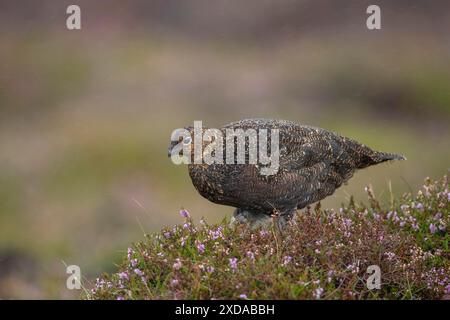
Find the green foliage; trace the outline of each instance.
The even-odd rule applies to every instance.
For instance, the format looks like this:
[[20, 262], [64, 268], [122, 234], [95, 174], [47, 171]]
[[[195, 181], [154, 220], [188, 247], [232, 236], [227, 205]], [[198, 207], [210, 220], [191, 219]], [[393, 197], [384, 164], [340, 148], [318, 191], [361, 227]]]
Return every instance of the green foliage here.
[[[437, 299], [450, 297], [449, 207], [449, 187], [447, 175], [439, 181], [433, 182], [426, 178], [425, 184], [416, 196], [407, 193], [400, 199], [393, 201], [387, 211], [377, 200], [372, 190], [368, 188], [369, 205], [356, 205], [352, 198], [349, 203], [338, 210], [322, 210], [318, 204], [314, 210], [309, 208], [302, 212], [282, 231], [275, 228], [251, 230], [245, 225], [230, 226], [226, 220], [214, 225], [208, 225], [203, 219], [197, 227], [184, 209], [180, 212], [185, 218], [185, 224], [163, 229], [159, 234], [146, 235], [146, 239], [129, 248], [123, 262], [118, 268], [117, 273], [105, 275], [97, 280], [93, 288], [84, 295], [85, 299], [326, 299]], [[381, 289], [369, 290], [366, 285], [368, 274], [366, 270], [369, 265], [378, 265], [381, 269]]]

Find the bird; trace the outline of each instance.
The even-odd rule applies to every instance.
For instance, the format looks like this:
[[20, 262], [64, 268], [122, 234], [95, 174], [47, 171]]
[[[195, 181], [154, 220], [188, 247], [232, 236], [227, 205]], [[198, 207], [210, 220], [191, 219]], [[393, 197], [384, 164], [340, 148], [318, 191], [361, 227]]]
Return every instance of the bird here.
[[[278, 132], [279, 167], [277, 173], [270, 175], [262, 175], [259, 163], [213, 163], [209, 164], [192, 162], [188, 164], [188, 172], [194, 186], [200, 195], [214, 203], [234, 207], [233, 221], [245, 222], [255, 226], [263, 225], [272, 217], [279, 217], [284, 223], [292, 219], [296, 212], [331, 195], [342, 185], [348, 182], [357, 170], [391, 160], [406, 160], [404, 156], [398, 154], [375, 151], [357, 141], [327, 130], [286, 120], [252, 118], [229, 123], [218, 129], [226, 137], [227, 129], [258, 130], [265, 129], [273, 133], [276, 128]], [[187, 140], [192, 151], [195, 143], [193, 127], [185, 127], [190, 135]], [[178, 141], [171, 141], [168, 151], [170, 155], [175, 144], [180, 142], [183, 138]], [[244, 158], [249, 161], [248, 147]], [[227, 150], [223, 144], [223, 159]], [[202, 148], [206, 147], [206, 142], [202, 141]], [[271, 145], [267, 142], [269, 151]], [[232, 151], [237, 152], [236, 146]], [[207, 128], [202, 128], [204, 133]]]

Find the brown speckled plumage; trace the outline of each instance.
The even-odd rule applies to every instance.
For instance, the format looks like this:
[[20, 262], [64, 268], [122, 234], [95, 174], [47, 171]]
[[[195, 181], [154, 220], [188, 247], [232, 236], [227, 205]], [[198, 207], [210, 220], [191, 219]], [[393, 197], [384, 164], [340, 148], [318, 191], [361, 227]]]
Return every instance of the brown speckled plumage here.
[[190, 176], [195, 187], [202, 196], [215, 203], [236, 207], [238, 211], [247, 211], [252, 213], [269, 215], [276, 212], [283, 215], [291, 216], [297, 209], [301, 209], [330, 195], [344, 183], [350, 179], [356, 170], [389, 160], [401, 160], [405, 158], [399, 155], [374, 151], [367, 147], [353, 140], [323, 129], [297, 124], [293, 122], [281, 120], [255, 119], [247, 119], [228, 124], [219, 129], [225, 134], [225, 128], [259, 129], [263, 128], [270, 129], [279, 128], [280, 167], [276, 175], [263, 176], [255, 165], [241, 164], [188, 165]]

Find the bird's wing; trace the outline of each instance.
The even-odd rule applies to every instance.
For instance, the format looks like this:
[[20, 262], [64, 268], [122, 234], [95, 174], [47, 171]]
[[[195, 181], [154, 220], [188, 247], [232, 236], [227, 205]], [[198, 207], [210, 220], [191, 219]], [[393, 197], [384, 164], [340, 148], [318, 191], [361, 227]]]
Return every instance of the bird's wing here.
[[292, 182], [291, 186], [299, 196], [299, 207], [302, 207], [302, 203], [311, 203], [322, 199], [331, 194], [340, 186], [351, 178], [355, 170], [355, 164], [351, 154], [345, 147], [341, 140], [343, 138], [330, 132], [319, 129], [307, 127], [308, 128], [299, 128], [295, 134], [292, 132], [280, 135], [280, 176], [286, 175], [291, 177]]

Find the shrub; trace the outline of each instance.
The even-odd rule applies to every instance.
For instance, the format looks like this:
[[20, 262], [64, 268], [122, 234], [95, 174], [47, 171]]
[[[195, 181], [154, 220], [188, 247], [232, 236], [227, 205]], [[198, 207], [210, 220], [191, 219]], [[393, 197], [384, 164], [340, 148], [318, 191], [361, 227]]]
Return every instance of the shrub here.
[[[366, 189], [369, 199], [369, 205], [357, 204], [351, 199], [349, 203], [338, 210], [322, 210], [318, 204], [314, 209], [308, 208], [300, 213], [282, 230], [278, 230], [273, 223], [271, 228], [251, 230], [244, 225], [230, 227], [227, 220], [210, 226], [202, 219], [197, 227], [186, 210], [181, 210], [185, 224], [163, 229], [159, 234], [146, 235], [146, 239], [128, 248], [126, 256], [115, 274], [105, 275], [98, 279], [92, 289], [85, 294], [85, 299], [428, 299], [450, 298], [449, 199], [448, 177], [444, 176], [441, 180], [436, 182], [426, 179], [424, 186], [415, 196], [408, 194], [393, 202], [387, 210], [376, 200], [371, 189]], [[371, 265], [378, 265], [381, 270], [381, 289], [368, 290], [366, 283], [369, 274], [366, 269]]]

